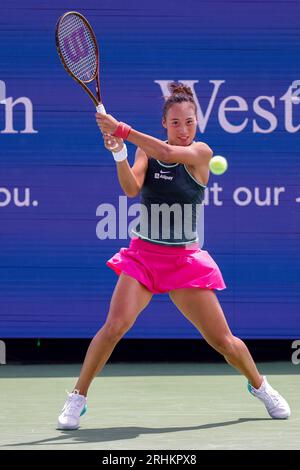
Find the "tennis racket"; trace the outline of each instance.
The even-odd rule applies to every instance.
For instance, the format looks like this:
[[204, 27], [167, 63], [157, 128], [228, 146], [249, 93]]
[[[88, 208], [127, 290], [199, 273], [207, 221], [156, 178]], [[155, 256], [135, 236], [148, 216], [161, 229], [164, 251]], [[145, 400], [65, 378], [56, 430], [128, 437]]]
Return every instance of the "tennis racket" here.
[[[85, 17], [81, 14], [73, 10], [62, 15], [57, 22], [55, 35], [56, 39], [56, 45], [59, 56], [64, 67], [68, 73], [87, 93], [96, 107], [97, 112], [103, 114], [107, 114], [101, 98], [99, 74], [99, 50], [95, 34], [91, 26]], [[91, 84], [93, 81], [95, 85], [96, 95], [88, 88], [87, 84]], [[117, 144], [112, 148], [117, 148]]]

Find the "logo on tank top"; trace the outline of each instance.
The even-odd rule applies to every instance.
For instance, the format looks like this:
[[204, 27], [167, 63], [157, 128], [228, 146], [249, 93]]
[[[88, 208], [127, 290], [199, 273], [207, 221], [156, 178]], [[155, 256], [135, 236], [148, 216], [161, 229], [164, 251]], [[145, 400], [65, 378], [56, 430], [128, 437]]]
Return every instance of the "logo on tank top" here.
[[166, 171], [160, 170], [160, 173], [154, 173], [154, 178], [156, 179], [160, 179], [172, 181], [174, 177], [175, 176], [168, 176], [165, 174], [170, 173], [170, 171]]

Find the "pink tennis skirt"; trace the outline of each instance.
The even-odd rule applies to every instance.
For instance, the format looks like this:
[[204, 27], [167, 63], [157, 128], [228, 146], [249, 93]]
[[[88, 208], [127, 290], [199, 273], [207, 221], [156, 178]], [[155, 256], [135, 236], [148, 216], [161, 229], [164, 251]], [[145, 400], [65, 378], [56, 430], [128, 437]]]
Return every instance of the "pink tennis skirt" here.
[[112, 269], [119, 275], [123, 272], [139, 281], [151, 292], [155, 294], [165, 293], [175, 289], [186, 288], [201, 288], [221, 290], [226, 288], [220, 269], [208, 252], [200, 249], [198, 242], [185, 246], [167, 246], [151, 243], [136, 237], [131, 239], [130, 244], [128, 248], [122, 248], [106, 262], [106, 265]]

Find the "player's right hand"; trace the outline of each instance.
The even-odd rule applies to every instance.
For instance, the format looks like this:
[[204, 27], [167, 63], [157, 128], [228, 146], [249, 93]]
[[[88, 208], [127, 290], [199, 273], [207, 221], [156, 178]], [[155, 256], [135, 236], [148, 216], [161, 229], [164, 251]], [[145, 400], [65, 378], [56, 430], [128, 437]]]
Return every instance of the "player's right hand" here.
[[122, 150], [124, 143], [123, 139], [113, 136], [107, 133], [104, 133], [103, 136], [105, 148], [110, 151], [112, 151], [116, 153]]

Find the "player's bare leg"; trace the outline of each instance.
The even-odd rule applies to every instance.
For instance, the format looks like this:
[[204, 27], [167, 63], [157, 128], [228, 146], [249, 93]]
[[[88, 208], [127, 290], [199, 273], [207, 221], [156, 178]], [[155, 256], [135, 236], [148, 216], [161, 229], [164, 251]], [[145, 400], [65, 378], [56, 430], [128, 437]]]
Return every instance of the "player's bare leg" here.
[[112, 296], [109, 312], [105, 323], [94, 337], [89, 346], [80, 374], [79, 378], [74, 388], [85, 396], [92, 380], [101, 370], [109, 358], [117, 343], [132, 326], [138, 316], [147, 305], [151, 299], [153, 294], [146, 289], [141, 283], [126, 274], [122, 273], [119, 278]]
[[207, 289], [198, 289], [182, 289], [174, 290], [169, 293], [171, 299], [179, 309], [186, 317], [199, 331], [206, 341], [224, 357], [228, 363], [237, 369], [248, 378], [250, 382], [255, 388], [259, 388], [263, 379], [257, 368], [247, 347], [243, 341], [233, 335], [229, 327], [222, 309], [214, 291]]

